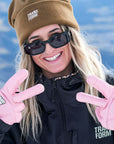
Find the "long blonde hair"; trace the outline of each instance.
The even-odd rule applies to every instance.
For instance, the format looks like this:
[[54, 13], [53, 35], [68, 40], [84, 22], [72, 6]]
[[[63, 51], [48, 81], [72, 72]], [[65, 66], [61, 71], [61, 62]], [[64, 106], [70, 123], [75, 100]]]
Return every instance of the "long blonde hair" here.
[[[95, 75], [99, 77], [100, 78], [105, 80], [105, 75], [103, 70], [103, 66], [101, 60], [100, 55], [98, 51], [87, 44], [84, 38], [81, 34], [80, 32], [79, 32], [75, 29], [71, 27], [67, 27], [71, 33], [71, 40], [69, 44], [70, 52], [71, 52], [72, 60], [74, 64], [79, 70], [83, 77], [85, 82], [85, 93], [91, 94], [97, 96], [98, 96], [98, 91], [87, 84], [86, 79], [89, 75]], [[32, 129], [32, 133], [35, 140], [36, 136], [36, 135], [40, 133], [42, 128], [42, 124], [40, 114], [40, 109], [38, 104], [36, 101], [35, 97], [32, 98], [24, 102], [26, 106], [25, 110], [23, 112], [23, 118], [21, 122], [20, 121], [20, 126], [22, 130], [22, 132], [25, 136], [29, 135], [30, 123], [31, 122]], [[25, 54], [23, 47], [21, 47], [21, 52], [19, 52], [16, 59], [18, 63], [18, 65], [16, 69], [26, 69], [29, 71], [29, 75], [28, 77], [20, 87], [21, 92], [22, 91], [26, 89], [35, 85], [35, 69], [36, 67], [30, 55]], [[88, 109], [93, 118], [96, 120], [95, 110], [95, 106], [93, 105], [87, 104]], [[66, 26], [60, 25], [60, 26], [64, 32], [66, 30]], [[38, 131], [38, 127], [37, 125], [41, 126], [40, 127], [40, 131]]]

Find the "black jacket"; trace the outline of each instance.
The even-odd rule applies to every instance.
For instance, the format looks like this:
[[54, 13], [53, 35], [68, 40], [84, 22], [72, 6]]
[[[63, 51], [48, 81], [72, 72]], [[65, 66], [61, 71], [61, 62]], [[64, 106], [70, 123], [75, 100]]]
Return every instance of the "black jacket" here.
[[11, 126], [9, 126], [1, 121], [0, 122], [0, 144], [54, 144], [114, 144], [114, 132], [106, 129], [101, 126], [101, 125], [96, 123], [93, 119], [89, 113], [85, 103], [81, 103], [77, 101], [76, 100], [76, 93], [79, 92], [83, 92], [84, 90], [84, 82], [80, 74], [79, 73], [77, 74], [71, 75], [67, 77], [63, 77], [50, 79], [45, 79], [47, 78], [40, 79], [42, 83], [43, 83], [45, 87], [45, 91], [41, 94], [37, 96], [37, 102], [38, 102], [40, 106], [42, 111], [41, 116], [43, 125], [43, 129], [40, 137], [37, 137], [37, 142], [33, 140], [32, 135], [30, 130], [31, 135], [27, 138], [23, 138], [19, 125], [20, 124], [15, 124]]

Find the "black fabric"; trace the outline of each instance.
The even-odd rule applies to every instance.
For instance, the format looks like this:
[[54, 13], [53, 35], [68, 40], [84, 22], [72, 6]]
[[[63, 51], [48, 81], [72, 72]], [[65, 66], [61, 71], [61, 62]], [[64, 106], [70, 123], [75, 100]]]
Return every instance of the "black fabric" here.
[[[4, 136], [1, 136], [0, 139], [2, 140], [1, 144], [113, 144], [114, 140], [113, 131], [108, 130], [104, 128], [99, 124], [95, 122], [89, 113], [85, 103], [81, 103], [77, 101], [76, 100], [76, 96], [77, 92], [83, 92], [84, 90], [84, 83], [83, 79], [79, 73], [76, 74], [60, 78], [46, 79], [45, 77], [40, 81], [44, 84], [45, 88], [45, 91], [41, 94], [36, 97], [37, 101], [39, 104], [42, 110], [41, 117], [43, 125], [43, 129], [41, 135], [37, 137], [37, 141], [35, 141], [32, 137], [31, 130], [30, 132], [30, 136], [24, 140], [21, 134], [21, 130], [20, 129], [19, 124], [14, 124], [7, 133], [4, 130]], [[114, 82], [112, 78], [110, 83], [114, 84]], [[0, 128], [1, 130], [1, 125]]]

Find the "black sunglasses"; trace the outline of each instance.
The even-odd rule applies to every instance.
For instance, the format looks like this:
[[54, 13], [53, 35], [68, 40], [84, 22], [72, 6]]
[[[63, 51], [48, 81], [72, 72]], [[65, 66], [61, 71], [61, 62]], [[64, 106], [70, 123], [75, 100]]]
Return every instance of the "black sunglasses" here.
[[25, 42], [23, 46], [24, 46], [24, 51], [25, 49], [26, 54], [32, 55], [36, 55], [40, 54], [44, 52], [46, 47], [46, 43], [48, 43], [54, 48], [59, 48], [66, 45], [70, 40], [70, 33], [66, 31], [61, 33], [56, 33], [51, 36], [48, 40], [44, 41], [38, 40], [40, 39], [35, 40], [31, 43]]

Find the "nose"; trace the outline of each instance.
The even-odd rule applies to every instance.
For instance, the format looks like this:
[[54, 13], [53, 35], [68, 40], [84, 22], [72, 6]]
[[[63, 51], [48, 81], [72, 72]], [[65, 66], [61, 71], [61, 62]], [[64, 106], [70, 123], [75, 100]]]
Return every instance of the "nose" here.
[[49, 54], [53, 52], [54, 50], [54, 48], [48, 43], [46, 43], [45, 54]]

